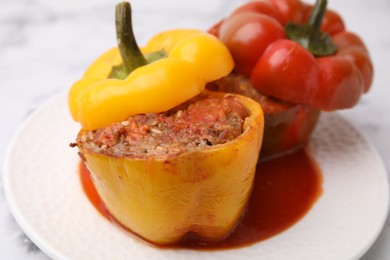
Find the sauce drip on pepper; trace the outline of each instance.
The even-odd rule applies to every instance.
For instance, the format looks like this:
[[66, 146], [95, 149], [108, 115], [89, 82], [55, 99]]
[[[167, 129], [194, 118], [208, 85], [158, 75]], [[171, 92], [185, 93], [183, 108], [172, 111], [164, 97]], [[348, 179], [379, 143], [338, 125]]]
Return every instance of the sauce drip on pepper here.
[[[224, 240], [219, 242], [209, 243], [202, 241], [194, 235], [190, 234], [181, 242], [172, 246], [162, 248], [186, 248], [202, 250], [208, 250], [238, 248], [250, 245], [269, 238], [278, 234], [287, 229], [299, 221], [311, 208], [321, 194], [322, 175], [319, 168], [308, 152], [304, 148], [293, 153], [258, 164], [253, 191], [246, 211], [238, 225], [230, 235]], [[102, 215], [111, 221], [116, 222], [105, 207], [96, 191], [87, 169], [83, 163], [80, 163], [80, 173], [82, 185], [89, 200]]]

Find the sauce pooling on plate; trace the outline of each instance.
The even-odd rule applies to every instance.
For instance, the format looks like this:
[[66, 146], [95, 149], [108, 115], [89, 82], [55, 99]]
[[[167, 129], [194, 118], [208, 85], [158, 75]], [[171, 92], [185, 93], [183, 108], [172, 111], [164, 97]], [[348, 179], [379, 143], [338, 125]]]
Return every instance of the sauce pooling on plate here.
[[[246, 211], [234, 231], [225, 239], [219, 242], [210, 243], [203, 241], [194, 234], [189, 234], [179, 243], [168, 248], [185, 248], [205, 250], [237, 248], [251, 245], [252, 244], [269, 238], [278, 234], [287, 229], [299, 221], [311, 208], [321, 194], [322, 175], [317, 165], [308, 152], [304, 148], [293, 153], [258, 164], [256, 171], [256, 175], [252, 194]], [[96, 191], [88, 171], [83, 163], [80, 163], [80, 175], [83, 188], [89, 200], [102, 215], [111, 221], [116, 222], [104, 205]]]

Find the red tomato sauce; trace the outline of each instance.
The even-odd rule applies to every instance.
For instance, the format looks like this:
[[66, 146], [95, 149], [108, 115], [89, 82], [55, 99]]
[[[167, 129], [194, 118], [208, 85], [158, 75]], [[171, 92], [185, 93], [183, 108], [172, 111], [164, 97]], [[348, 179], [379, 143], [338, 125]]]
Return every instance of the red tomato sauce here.
[[[308, 152], [304, 148], [293, 153], [258, 164], [256, 171], [255, 183], [247, 209], [234, 231], [225, 239], [219, 242], [208, 243], [200, 240], [195, 235], [191, 234], [177, 244], [167, 248], [186, 248], [202, 250], [208, 250], [237, 248], [247, 246], [269, 238], [278, 234], [292, 226], [300, 220], [311, 208], [322, 193], [322, 176], [319, 168]], [[84, 164], [80, 163], [80, 169], [81, 183], [89, 200], [98, 211], [105, 217], [113, 222], [117, 222], [110, 214], [101, 200], [93, 184], [88, 171]]]

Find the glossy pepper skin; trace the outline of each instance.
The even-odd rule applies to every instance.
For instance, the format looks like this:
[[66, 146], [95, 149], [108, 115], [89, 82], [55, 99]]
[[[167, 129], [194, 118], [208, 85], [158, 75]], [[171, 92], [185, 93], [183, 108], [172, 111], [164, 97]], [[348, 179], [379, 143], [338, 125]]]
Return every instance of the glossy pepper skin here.
[[[97, 154], [87, 150], [80, 150], [92, 175], [93, 182], [98, 192], [109, 211], [119, 222], [146, 240], [159, 245], [168, 245], [178, 242], [189, 233], [194, 233], [206, 241], [222, 240], [232, 231], [244, 210], [251, 191], [262, 139], [264, 123], [263, 112], [259, 104], [251, 99], [241, 96], [237, 96], [238, 100], [249, 110], [249, 116], [244, 120], [243, 133], [235, 139], [227, 143], [189, 151], [174, 157], [151, 159], [120, 158]], [[222, 96], [227, 94], [210, 92], [209, 95]]]
[[[373, 79], [373, 66], [366, 47], [363, 42], [356, 34], [346, 31], [342, 18], [335, 11], [327, 10], [323, 15], [323, 19], [316, 20], [310, 18], [314, 7], [297, 0], [257, 0], [248, 3], [240, 7], [224, 20], [214, 26], [210, 31], [221, 39], [227, 46], [231, 52], [236, 65], [235, 71], [250, 78], [253, 85], [261, 92], [283, 100], [295, 103], [306, 104], [322, 110], [333, 110], [353, 107], [359, 100], [362, 94], [369, 90]], [[289, 23], [300, 24], [315, 24], [322, 32], [327, 33], [336, 50], [325, 55], [319, 55], [311, 50], [312, 45], [304, 47], [299, 43], [291, 39], [288, 27], [291, 27]], [[318, 3], [326, 5], [326, 1], [317, 1]]]
[[237, 94], [246, 96], [256, 101], [261, 105], [264, 115], [264, 131], [261, 151], [260, 156], [260, 161], [274, 158], [298, 149], [307, 144], [320, 116], [320, 111], [305, 104], [294, 104], [267, 96], [256, 90], [245, 76], [234, 73], [229, 74], [231, 75], [210, 83], [205, 87], [209, 90]]
[[232, 70], [234, 65], [232, 57], [226, 47], [215, 37], [207, 33], [195, 30], [171, 30], [159, 34], [152, 38], [142, 51], [146, 53], [158, 51], [163, 51], [165, 56], [158, 60], [137, 68], [124, 79], [109, 78], [112, 68], [121, 64], [122, 60], [118, 48], [113, 48], [98, 58], [88, 69], [82, 79], [75, 83], [70, 90], [68, 95], [69, 107], [73, 119], [80, 122], [83, 128], [91, 130], [106, 126], [114, 122], [122, 121], [133, 115], [143, 113], [159, 113], [170, 109], [182, 103], [200, 93], [205, 87], [206, 83], [220, 78], [226, 75]]

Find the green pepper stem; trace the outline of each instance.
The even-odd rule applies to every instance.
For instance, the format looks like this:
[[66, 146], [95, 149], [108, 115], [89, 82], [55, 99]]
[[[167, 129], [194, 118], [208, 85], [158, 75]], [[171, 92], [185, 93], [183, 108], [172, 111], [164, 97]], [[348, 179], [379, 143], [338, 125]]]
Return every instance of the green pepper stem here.
[[123, 62], [124, 68], [126, 69], [126, 73], [129, 74], [134, 70], [139, 67], [147, 64], [147, 62], [139, 48], [136, 42], [133, 30], [132, 23], [131, 7], [130, 3], [126, 2], [122, 2], [116, 5], [116, 12], [115, 17], [116, 27], [116, 31], [118, 46]]
[[312, 53], [315, 57], [324, 56], [328, 56], [334, 54], [337, 50], [336, 45], [332, 42], [332, 38], [329, 34], [325, 32], [321, 32], [321, 26], [326, 12], [327, 0], [316, 0], [316, 2], [308, 21], [304, 24], [295, 24], [290, 22], [285, 25], [285, 31], [288, 38], [300, 44]]
[[307, 24], [311, 29], [310, 36], [310, 40], [313, 40], [319, 36], [321, 32], [321, 27], [322, 23], [326, 10], [327, 4], [327, 0], [316, 0], [316, 2], [311, 13], [308, 21]]

